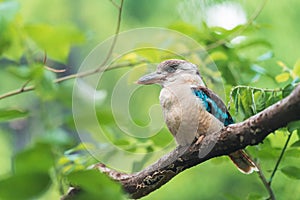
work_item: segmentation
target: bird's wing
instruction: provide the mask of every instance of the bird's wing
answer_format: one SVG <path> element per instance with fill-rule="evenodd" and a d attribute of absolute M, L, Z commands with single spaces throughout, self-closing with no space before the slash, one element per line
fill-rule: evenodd
<path fill-rule="evenodd" d="M 192 90 L 195 95 L 200 99 L 201 99 L 206 110 L 208 112 L 215 116 L 218 119 L 226 126 L 230 124 L 235 123 L 234 122 L 222 100 L 215 94 L 212 91 L 205 87 L 192 87 Z M 258 169 L 255 163 L 247 154 L 244 150 L 239 150 L 228 155 L 241 172 L 248 174 L 252 173 L 254 171 L 258 171 Z"/>
<path fill-rule="evenodd" d="M 234 123 L 234 122 L 231 116 L 222 100 L 215 94 L 209 89 L 205 87 L 200 86 L 198 87 L 193 87 L 191 88 L 194 94 L 200 99 L 201 99 L 206 110 L 206 111 L 210 113 L 218 119 L 226 126 L 230 124 Z"/>

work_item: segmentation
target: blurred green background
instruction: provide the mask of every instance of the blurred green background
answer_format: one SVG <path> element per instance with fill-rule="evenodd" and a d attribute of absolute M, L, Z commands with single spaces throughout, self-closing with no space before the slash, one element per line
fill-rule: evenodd
<path fill-rule="evenodd" d="M 54 79 L 78 72 L 78 68 L 94 47 L 114 34 L 117 24 L 118 11 L 110 0 L 46 0 L 42 1 L 30 0 L 8 1 L 0 0 L 0 94 L 16 90 L 29 80 L 28 85 L 36 85 L 36 90 L 6 98 L 0 99 L 0 199 L 59 199 L 67 190 L 69 183 L 92 188 L 89 192 L 94 195 L 84 194 L 81 199 L 127 199 L 121 194 L 119 186 L 99 175 L 98 180 L 85 178 L 86 174 L 80 175 L 73 174 L 98 161 L 85 150 L 94 151 L 98 144 L 81 143 L 74 121 L 72 104 L 74 79 L 58 84 L 53 84 Z M 236 85 L 245 85 L 260 88 L 269 88 L 274 90 L 259 90 L 251 88 L 241 88 L 232 93 L 234 99 L 230 111 L 237 122 L 256 113 L 284 97 L 297 83 L 300 75 L 299 34 L 300 2 L 296 0 L 282 1 L 267 1 L 263 8 L 263 1 L 245 1 L 159 0 L 125 0 L 122 17 L 121 32 L 136 28 L 153 27 L 169 28 L 183 33 L 200 43 L 208 52 L 201 58 L 208 67 L 215 64 L 221 73 L 204 71 L 208 85 L 217 90 L 213 85 L 219 84 L 217 77 L 222 78 L 226 97 L 223 101 L 228 102 L 230 90 Z M 181 173 L 161 188 L 142 199 L 266 199 L 268 195 L 257 174 L 242 175 L 226 157 L 212 159 Z M 282 129 L 268 136 L 264 143 L 247 149 L 263 170 L 264 174 L 269 177 L 289 135 L 292 134 L 287 150 L 273 181 L 272 186 L 277 199 L 300 199 L 299 167 L 288 170 L 290 166 L 299 166 L 300 140 L 299 126 L 294 132 Z M 125 135 L 117 126 L 111 108 L 111 96 L 116 82 L 132 68 L 124 68 L 105 72 L 96 90 L 105 92 L 95 104 L 97 118 L 102 125 L 102 131 L 111 143 L 128 152 L 143 153 L 158 152 L 170 144 L 166 150 L 170 151 L 175 145 L 166 127 L 150 138 L 136 138 Z M 245 22 L 230 30 L 214 25 L 210 26 L 205 11 L 215 5 L 223 5 L 233 3 L 240 6 L 249 24 Z M 147 125 L 150 120 L 147 112 L 151 106 L 158 103 L 159 86 L 140 87 L 130 102 L 130 112 L 134 122 L 141 126 Z M 135 80 L 146 71 L 146 66 L 163 60 L 163 56 L 156 52 L 146 51 L 137 51 L 127 55 L 112 55 L 117 59 L 116 64 L 129 63 L 138 69 L 133 72 L 131 79 Z M 160 157 L 156 154 L 152 156 L 146 156 L 131 167 L 131 171 L 138 171 Z M 95 130 L 89 119 L 89 114 L 83 113 L 81 119 L 87 130 Z M 91 105 L 92 101 L 79 100 L 79 106 Z M 43 67 L 46 59 L 45 65 L 64 72 L 54 72 Z M 238 36 L 243 38 L 236 44 L 231 40 Z M 214 10 L 213 15 L 222 16 L 222 12 Z M 255 13 L 259 14 L 252 22 L 251 19 Z M 144 64 L 133 64 L 146 59 Z M 158 117 L 161 113 L 156 111 L 154 116 Z M 219 41 L 225 42 L 214 47 Z M 163 52 L 165 56 L 170 57 L 168 53 Z M 262 5 L 262 11 L 257 11 Z"/>

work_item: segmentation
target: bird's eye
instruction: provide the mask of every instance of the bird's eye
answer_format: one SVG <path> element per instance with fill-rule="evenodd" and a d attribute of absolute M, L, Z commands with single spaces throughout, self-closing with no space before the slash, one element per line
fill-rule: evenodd
<path fill-rule="evenodd" d="M 170 65 L 166 70 L 167 72 L 172 73 L 176 71 L 177 69 L 177 65 Z"/>

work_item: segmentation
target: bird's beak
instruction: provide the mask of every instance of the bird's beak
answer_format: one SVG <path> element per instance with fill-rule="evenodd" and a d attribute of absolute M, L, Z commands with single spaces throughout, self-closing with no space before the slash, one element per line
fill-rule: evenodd
<path fill-rule="evenodd" d="M 136 83 L 139 84 L 149 85 L 150 84 L 160 83 L 165 79 L 165 75 L 155 72 L 145 75 L 139 79 Z"/>

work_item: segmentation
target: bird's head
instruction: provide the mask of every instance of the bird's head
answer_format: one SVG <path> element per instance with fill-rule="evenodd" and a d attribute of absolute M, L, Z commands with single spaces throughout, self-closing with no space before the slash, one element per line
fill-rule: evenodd
<path fill-rule="evenodd" d="M 162 62 L 157 66 L 157 70 L 154 72 L 146 75 L 140 78 L 137 82 L 138 84 L 142 84 L 146 85 L 151 84 L 159 84 L 163 86 L 165 86 L 169 85 L 173 83 L 187 83 L 195 85 L 203 85 L 203 82 L 200 76 L 197 66 L 191 63 L 184 60 L 181 60 L 173 59 L 171 60 L 167 60 Z"/>

